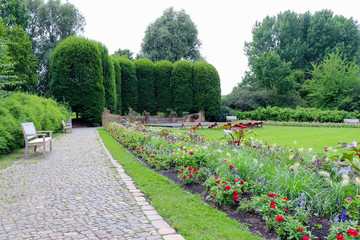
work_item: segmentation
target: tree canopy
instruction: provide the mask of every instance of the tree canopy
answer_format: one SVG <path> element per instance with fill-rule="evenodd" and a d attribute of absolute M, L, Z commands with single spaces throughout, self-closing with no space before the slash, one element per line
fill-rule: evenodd
<path fill-rule="evenodd" d="M 172 62 L 180 60 L 188 60 L 193 61 L 201 59 L 201 56 L 199 51 L 201 44 L 200 40 L 198 38 L 198 31 L 196 26 L 187 13 L 183 10 L 175 12 L 173 8 L 169 8 L 164 11 L 162 16 L 157 19 L 147 27 L 141 47 L 141 55 L 152 60 L 154 62 L 162 60 L 168 60 Z"/>

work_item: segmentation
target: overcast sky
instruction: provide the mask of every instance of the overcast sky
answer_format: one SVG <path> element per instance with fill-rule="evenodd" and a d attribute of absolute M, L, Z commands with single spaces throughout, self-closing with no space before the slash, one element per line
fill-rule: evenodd
<path fill-rule="evenodd" d="M 219 73 L 221 82 L 222 95 L 229 94 L 234 86 L 241 82 L 244 72 L 248 70 L 248 62 L 243 50 L 245 41 L 251 41 L 252 36 L 251 31 L 256 21 L 262 21 L 267 15 L 272 16 L 284 11 L 289 10 L 299 13 L 319 11 L 323 9 L 330 9 L 337 15 L 342 15 L 348 18 L 352 17 L 359 22 L 360 13 L 357 0 L 329 0 L 325 1 L 311 0 L 294 1 L 288 0 L 255 0 L 251 1 L 229 0 L 220 1 L 215 0 L 117 0 L 67 0 L 78 8 L 86 19 L 85 31 L 82 35 L 88 38 L 99 41 L 106 45 L 110 54 L 119 49 L 129 49 L 136 54 L 140 51 L 142 41 L 147 26 L 161 16 L 165 9 L 173 6 L 176 11 L 184 9 L 196 25 L 199 33 L 198 37 L 202 43 L 201 53 L 209 63 L 215 66 Z"/>

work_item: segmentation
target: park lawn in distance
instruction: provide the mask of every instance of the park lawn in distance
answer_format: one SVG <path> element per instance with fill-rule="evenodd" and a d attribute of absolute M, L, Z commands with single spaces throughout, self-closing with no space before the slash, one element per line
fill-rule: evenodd
<path fill-rule="evenodd" d="M 304 148 L 305 149 L 312 148 L 316 152 L 323 152 L 325 147 L 331 148 L 338 146 L 338 143 L 343 142 L 350 143 L 354 141 L 360 142 L 360 129 L 350 128 L 338 128 L 316 127 L 293 127 L 271 126 L 264 126 L 259 128 L 252 128 L 256 135 L 252 134 L 245 138 L 246 139 L 253 138 L 253 140 L 266 142 L 270 145 L 274 145 L 282 147 Z M 210 140 L 218 140 L 224 136 L 222 128 L 221 130 L 210 129 L 204 128 L 204 130 L 198 130 L 198 134 L 204 135 L 205 139 Z M 185 130 L 173 129 L 169 129 L 178 132 L 186 132 Z"/>

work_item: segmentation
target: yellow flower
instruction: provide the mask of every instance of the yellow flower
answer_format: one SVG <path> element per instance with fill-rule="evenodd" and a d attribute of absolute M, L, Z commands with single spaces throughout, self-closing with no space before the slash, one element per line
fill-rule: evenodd
<path fill-rule="evenodd" d="M 330 178 L 330 174 L 328 172 L 324 171 L 319 171 L 319 173 L 318 171 L 319 175 L 327 178 Z"/>
<path fill-rule="evenodd" d="M 292 170 L 296 170 L 300 165 L 297 161 L 294 165 L 290 166 L 290 168 L 288 169 Z"/>

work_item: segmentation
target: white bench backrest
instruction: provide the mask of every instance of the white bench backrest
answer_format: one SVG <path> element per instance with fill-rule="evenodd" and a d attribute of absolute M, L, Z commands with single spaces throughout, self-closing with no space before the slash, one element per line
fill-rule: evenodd
<path fill-rule="evenodd" d="M 359 119 L 344 119 L 344 123 L 359 123 Z"/>
<path fill-rule="evenodd" d="M 237 117 L 235 116 L 226 116 L 226 120 L 237 120 Z"/>
<path fill-rule="evenodd" d="M 36 136 L 37 134 L 35 127 L 33 123 L 34 122 L 30 122 L 28 123 L 21 123 L 21 125 L 25 139 L 28 140 L 28 139 Z"/>

